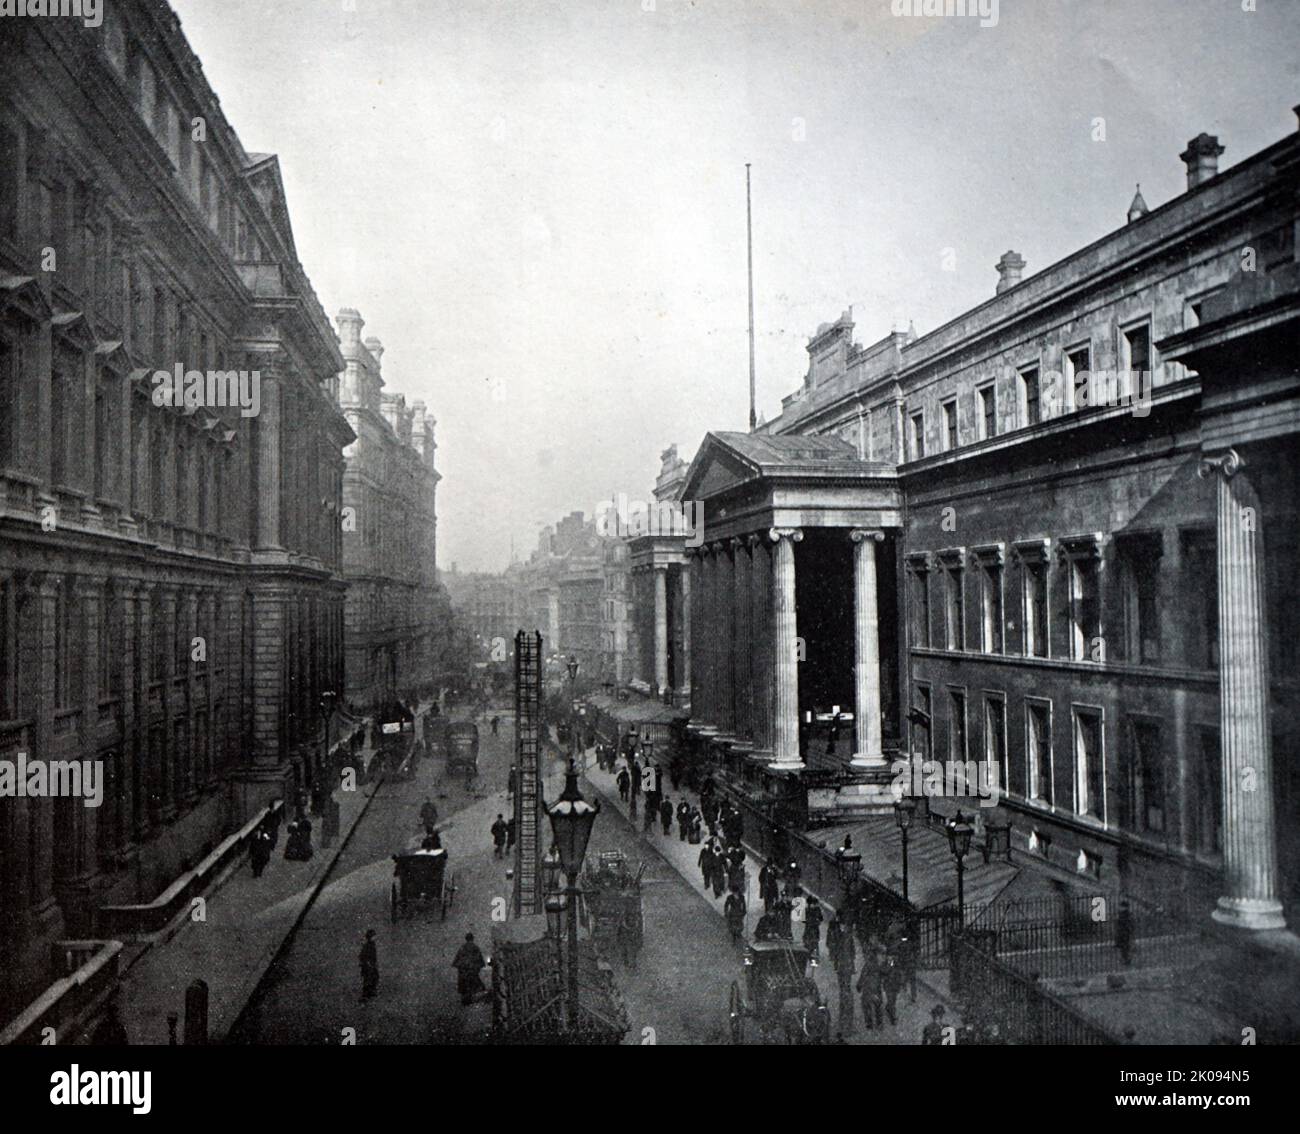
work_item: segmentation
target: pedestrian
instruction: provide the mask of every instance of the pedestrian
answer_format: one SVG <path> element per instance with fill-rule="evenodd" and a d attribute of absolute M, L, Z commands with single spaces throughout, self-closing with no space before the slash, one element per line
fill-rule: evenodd
<path fill-rule="evenodd" d="M 625 802 L 629 800 L 630 778 L 627 768 L 623 768 L 619 770 L 616 779 L 620 799 Z"/>
<path fill-rule="evenodd" d="M 902 969 L 904 977 L 909 987 L 909 1003 L 916 1004 L 918 958 L 918 944 L 919 926 L 910 922 L 903 935 L 898 941 L 896 950 Z"/>
<path fill-rule="evenodd" d="M 493 737 L 498 735 L 500 717 L 494 715 L 491 719 L 491 730 Z"/>
<path fill-rule="evenodd" d="M 506 843 L 506 849 L 507 853 L 511 852 L 514 848 L 517 836 L 517 822 L 516 818 L 512 816 L 507 822 Z"/>
<path fill-rule="evenodd" d="M 945 1010 L 943 1004 L 935 1004 L 931 1010 L 931 1022 L 923 1027 L 921 1045 L 936 1046 L 944 1045 L 946 1034 L 948 1029 L 944 1022 Z"/>
<path fill-rule="evenodd" d="M 714 855 L 711 842 L 707 842 L 703 846 L 697 860 L 702 874 L 704 886 L 706 890 L 712 886 L 714 869 Z"/>
<path fill-rule="evenodd" d="M 680 841 L 686 841 L 688 836 L 690 823 L 691 807 L 684 798 L 677 806 L 676 810 Z"/>
<path fill-rule="evenodd" d="M 493 843 L 495 857 L 503 857 L 508 830 L 508 826 L 502 814 L 498 814 L 490 829 Z"/>
<path fill-rule="evenodd" d="M 837 971 L 839 998 L 839 1031 L 846 1035 L 851 1035 L 854 1031 L 854 980 L 853 967 L 851 961 L 847 964 L 841 965 Z"/>
<path fill-rule="evenodd" d="M 460 947 L 453 960 L 452 966 L 457 972 L 457 988 L 463 1006 L 468 1006 L 486 990 L 481 979 L 480 973 L 486 963 L 481 951 L 475 943 L 473 932 L 466 934 L 465 941 Z"/>
<path fill-rule="evenodd" d="M 515 765 L 511 765 L 509 770 L 507 784 L 507 793 L 508 797 L 512 797 L 516 791 L 517 779 L 517 771 Z"/>
<path fill-rule="evenodd" d="M 883 1028 L 882 978 L 882 961 L 876 947 L 876 942 L 872 942 L 864 954 L 863 966 L 856 985 L 860 994 L 865 1026 L 868 1030 Z"/>
<path fill-rule="evenodd" d="M 727 897 L 724 907 L 724 916 L 730 932 L 733 943 L 738 944 L 743 940 L 744 921 L 746 910 L 746 903 L 742 893 L 733 889 Z"/>
<path fill-rule="evenodd" d="M 264 826 L 260 825 L 254 832 L 250 844 L 249 852 L 253 878 L 260 878 L 271 857 L 272 851 L 272 841 L 269 833 Z"/>
<path fill-rule="evenodd" d="M 670 836 L 672 827 L 674 813 L 674 809 L 669 798 L 665 796 L 660 805 L 660 816 L 662 832 L 665 837 Z"/>
<path fill-rule="evenodd" d="M 779 897 L 780 893 L 779 880 L 779 872 L 773 860 L 770 857 L 761 870 L 759 876 L 759 894 L 764 903 L 766 912 L 771 912 L 775 902 Z"/>
<path fill-rule="evenodd" d="M 116 996 L 108 1002 L 106 1013 L 93 1031 L 90 1042 L 93 1047 L 117 1047 L 129 1045 L 129 1040 L 124 1026 L 120 1018 L 118 1002 Z"/>
<path fill-rule="evenodd" d="M 731 859 L 729 863 L 727 882 L 728 887 L 732 892 L 744 894 L 747 889 L 747 877 L 743 855 L 739 860 Z"/>
<path fill-rule="evenodd" d="M 884 956 L 882 975 L 882 984 L 885 1012 L 892 1026 L 897 1026 L 897 999 L 904 982 L 904 968 L 896 952 L 890 952 Z"/>
<path fill-rule="evenodd" d="M 816 957 L 820 951 L 820 941 L 821 927 L 824 916 L 821 906 L 816 898 L 809 894 L 806 903 L 803 942 L 805 948 L 809 951 L 810 955 Z"/>
<path fill-rule="evenodd" d="M 790 898 L 782 895 L 775 904 L 773 912 L 777 920 L 778 930 L 778 935 L 785 940 L 793 940 L 793 929 L 792 924 L 793 904 Z"/>
<path fill-rule="evenodd" d="M 359 954 L 362 985 L 361 999 L 365 1000 L 372 998 L 376 995 L 379 981 L 379 969 L 374 929 L 367 929 L 365 939 Z"/>
<path fill-rule="evenodd" d="M 422 824 L 426 829 L 436 827 L 439 815 L 437 807 L 427 795 L 422 805 L 419 813 Z"/>
<path fill-rule="evenodd" d="M 644 813 L 643 833 L 647 835 L 651 833 L 659 816 L 659 798 L 656 792 L 651 791 L 646 794 Z"/>

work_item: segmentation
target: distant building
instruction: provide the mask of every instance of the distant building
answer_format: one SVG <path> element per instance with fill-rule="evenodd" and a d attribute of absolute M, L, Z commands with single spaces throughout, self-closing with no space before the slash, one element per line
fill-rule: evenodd
<path fill-rule="evenodd" d="M 436 566 L 436 491 L 440 477 L 435 468 L 434 420 L 421 400 L 407 406 L 403 395 L 386 391 L 381 369 L 383 346 L 378 338 L 360 339 L 364 323 L 357 310 L 343 308 L 336 319 L 344 363 L 338 386 L 339 404 L 357 438 L 345 451 L 343 545 L 344 569 L 347 585 L 345 703 L 360 709 L 376 707 L 418 689 L 432 690 L 439 665 L 439 644 L 447 629 L 447 606 L 438 581 Z"/>

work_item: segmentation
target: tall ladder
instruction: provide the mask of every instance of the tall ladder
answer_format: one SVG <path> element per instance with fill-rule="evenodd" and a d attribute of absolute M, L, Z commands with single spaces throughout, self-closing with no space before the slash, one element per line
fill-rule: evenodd
<path fill-rule="evenodd" d="M 515 639 L 516 790 L 514 815 L 516 823 L 514 910 L 516 916 L 540 913 L 544 911 L 540 865 L 542 856 L 541 775 L 541 749 L 542 637 L 538 630 L 530 634 L 520 629 Z"/>

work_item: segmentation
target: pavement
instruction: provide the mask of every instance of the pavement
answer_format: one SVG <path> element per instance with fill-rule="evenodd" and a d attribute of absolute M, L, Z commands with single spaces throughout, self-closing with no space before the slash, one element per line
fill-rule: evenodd
<path fill-rule="evenodd" d="M 629 805 L 620 799 L 614 775 L 596 767 L 593 750 L 584 755 L 586 780 L 602 800 L 602 809 L 612 808 L 638 835 L 641 846 L 667 864 L 705 904 L 726 936 L 722 899 L 714 897 L 711 889 L 705 888 L 698 864 L 700 847 L 679 839 L 675 821 L 670 835 L 665 836 L 657 822 L 650 832 L 642 832 L 643 818 L 630 819 Z M 919 1043 L 922 1027 L 930 1021 L 930 1008 L 941 1002 L 946 1008 L 945 1022 L 956 1025 L 961 1023 L 960 1011 L 948 993 L 946 972 L 918 973 L 917 1001 L 911 1004 L 906 987 L 897 1002 L 897 1025 L 892 1027 L 886 1017 L 883 1030 L 863 1029 L 860 1003 L 855 994 L 854 1029 L 843 1036 L 848 1044 L 887 1045 Z M 841 1032 L 837 975 L 825 954 L 825 928 L 822 937 L 823 962 L 813 973 L 831 1011 L 833 1031 Z M 745 938 L 751 939 L 763 906 L 758 896 L 757 876 L 763 861 L 747 852 Z M 674 805 L 684 797 L 698 805 L 698 797 L 683 786 L 677 791 L 665 789 Z M 688 953 L 682 949 L 680 940 L 674 948 L 684 956 L 689 979 L 698 979 Z M 731 972 L 733 980 L 740 970 L 740 953 L 734 946 L 729 946 L 733 958 Z M 712 1002 L 725 1006 L 726 982 L 717 988 Z M 815 894 L 825 907 L 834 909 L 827 895 Z M 637 1001 L 628 988 L 623 990 L 631 1008 Z M 655 901 L 653 894 L 645 900 L 648 907 Z M 725 1020 L 725 1012 L 717 1006 L 721 1018 Z M 595 831 L 600 832 L 603 824 L 598 821 Z"/>
<path fill-rule="evenodd" d="M 153 939 L 128 946 L 125 972 L 119 983 L 119 1013 L 131 1044 L 141 1045 L 170 1043 L 169 1014 L 177 1014 L 177 1043 L 183 1040 L 186 987 L 199 978 L 208 984 L 208 1033 L 210 1042 L 219 1043 L 239 1016 L 256 987 L 326 881 L 336 861 L 376 796 L 387 790 L 383 780 L 334 793 L 340 808 L 339 832 L 329 848 L 321 848 L 322 822 L 313 816 L 313 857 L 305 862 L 284 860 L 287 820 L 282 822 L 277 846 L 261 878 L 254 878 L 246 855 L 237 860 L 202 897 L 202 912 L 189 908 Z M 88 1042 L 89 1027 L 71 1042 Z M 361 751 L 368 761 L 373 752 L 368 746 Z"/>

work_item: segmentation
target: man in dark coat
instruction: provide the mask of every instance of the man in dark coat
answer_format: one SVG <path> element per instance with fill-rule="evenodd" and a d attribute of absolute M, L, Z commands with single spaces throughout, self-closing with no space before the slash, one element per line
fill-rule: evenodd
<path fill-rule="evenodd" d="M 765 911 L 770 913 L 776 901 L 780 896 L 779 873 L 773 861 L 770 858 L 760 871 L 759 878 L 759 894 L 764 903 Z"/>
<path fill-rule="evenodd" d="M 746 909 L 744 896 L 734 889 L 727 897 L 724 907 L 724 916 L 730 932 L 733 943 L 739 944 L 743 938 L 744 922 Z"/>
<path fill-rule="evenodd" d="M 656 792 L 652 791 L 646 793 L 643 821 L 643 833 L 648 834 L 652 831 L 659 814 L 659 797 Z"/>
<path fill-rule="evenodd" d="M 931 1011 L 931 1022 L 923 1027 L 921 1045 L 936 1046 L 944 1045 L 946 1026 L 944 1020 L 945 1010 L 942 1004 L 936 1004 Z"/>
<path fill-rule="evenodd" d="M 264 826 L 260 826 L 255 830 L 250 843 L 249 854 L 253 877 L 260 878 L 271 857 L 272 849 L 271 836 Z"/>
<path fill-rule="evenodd" d="M 618 773 L 616 780 L 620 798 L 621 800 L 626 802 L 629 798 L 630 782 L 630 776 L 627 768 L 621 768 Z"/>
<path fill-rule="evenodd" d="M 486 990 L 479 974 L 486 963 L 481 951 L 475 943 L 473 933 L 467 933 L 465 940 L 455 955 L 451 966 L 457 970 L 457 985 L 462 1005 L 469 1005 Z"/>
<path fill-rule="evenodd" d="M 684 798 L 677 806 L 676 810 L 680 841 L 686 841 L 688 836 L 692 812 L 691 806 Z"/>
<path fill-rule="evenodd" d="M 374 929 L 368 929 L 359 956 L 362 984 L 362 991 L 361 996 L 363 1000 L 373 998 L 376 994 L 379 981 L 379 971 Z"/>
<path fill-rule="evenodd" d="M 863 966 L 859 975 L 856 987 L 860 993 L 865 1025 L 868 1030 L 883 1027 L 882 979 L 883 965 L 881 954 L 877 942 L 871 941 L 864 952 Z"/>
<path fill-rule="evenodd" d="M 493 842 L 494 854 L 498 858 L 503 857 L 508 830 L 508 826 L 502 814 L 498 814 L 490 829 Z"/>
<path fill-rule="evenodd" d="M 823 920 L 823 912 L 819 902 L 814 896 L 808 895 L 806 900 L 805 919 L 803 938 L 804 947 L 815 957 L 820 953 L 820 941 L 821 927 Z"/>
<path fill-rule="evenodd" d="M 715 867 L 715 858 L 711 842 L 707 842 L 703 846 L 697 860 L 702 873 L 704 885 L 706 889 L 712 886 Z"/>
<path fill-rule="evenodd" d="M 669 798 L 665 796 L 660 804 L 660 818 L 663 836 L 670 836 L 671 832 L 674 813 L 674 809 Z"/>
<path fill-rule="evenodd" d="M 507 826 L 506 849 L 507 853 L 512 851 L 516 841 L 517 835 L 517 820 L 512 816 L 507 822 Z"/>
<path fill-rule="evenodd" d="M 884 956 L 882 975 L 882 986 L 885 1012 L 892 1026 L 897 1026 L 897 999 L 904 982 L 904 968 L 896 952 L 891 952 Z"/>
<path fill-rule="evenodd" d="M 90 1041 L 92 1046 L 101 1047 L 109 1046 L 116 1047 L 129 1045 L 129 1040 L 124 1026 L 120 1018 L 118 1002 L 115 998 L 108 1003 L 106 1014 L 95 1028 Z"/>
<path fill-rule="evenodd" d="M 420 809 L 420 817 L 422 825 L 427 828 L 431 828 L 436 826 L 438 821 L 438 811 L 436 806 L 427 795 Z"/>

